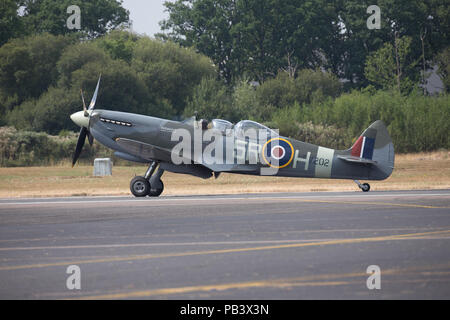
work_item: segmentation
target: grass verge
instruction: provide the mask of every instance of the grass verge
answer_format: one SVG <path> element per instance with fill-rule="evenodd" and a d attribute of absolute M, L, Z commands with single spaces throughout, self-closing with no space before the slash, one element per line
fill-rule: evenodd
<path fill-rule="evenodd" d="M 117 166 L 113 168 L 113 175 L 108 177 L 92 177 L 93 166 L 77 166 L 73 168 L 68 164 L 64 165 L 45 167 L 34 167 L 0 168 L 0 198 L 25 197 L 82 196 L 105 195 L 129 195 L 129 181 L 136 175 L 144 175 L 147 166 Z M 270 192 L 303 192 L 326 191 L 356 191 L 357 187 L 352 181 L 344 180 L 312 179 L 296 178 L 248 176 L 244 175 L 224 174 L 217 179 L 212 178 L 205 180 L 187 175 L 175 174 L 166 172 L 163 177 L 165 188 L 164 195 L 226 194 Z M 390 178 L 384 181 L 376 181 L 370 182 L 372 190 L 444 189 L 450 188 L 450 151 L 439 151 L 438 152 L 396 155 L 395 171 Z"/>

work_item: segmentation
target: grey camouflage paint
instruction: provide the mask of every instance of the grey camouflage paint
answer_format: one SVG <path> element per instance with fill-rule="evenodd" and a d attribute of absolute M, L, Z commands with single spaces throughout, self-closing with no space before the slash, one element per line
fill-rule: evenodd
<path fill-rule="evenodd" d="M 162 169 L 174 172 L 190 174 L 204 178 L 210 178 L 214 172 L 226 172 L 257 175 L 261 175 L 261 168 L 269 166 L 262 161 L 256 164 L 224 164 L 189 164 L 180 166 L 172 164 L 171 157 L 172 148 L 179 142 L 170 140 L 173 130 L 183 128 L 193 133 L 194 128 L 192 124 L 156 118 L 148 116 L 105 110 L 94 110 L 90 118 L 89 130 L 96 140 L 115 151 L 117 156 L 130 161 L 146 163 L 153 161 L 160 162 Z M 382 121 L 376 121 L 363 132 L 362 136 L 375 139 L 372 161 L 361 163 L 354 159 L 349 159 L 352 150 L 335 150 L 283 137 L 279 137 L 291 142 L 294 152 L 292 159 L 287 166 L 277 170 L 276 176 L 363 180 L 384 180 L 390 176 L 394 168 L 394 147 L 385 125 Z M 246 151 L 248 154 L 248 144 L 246 144 Z M 203 150 L 207 144 L 203 143 Z"/>

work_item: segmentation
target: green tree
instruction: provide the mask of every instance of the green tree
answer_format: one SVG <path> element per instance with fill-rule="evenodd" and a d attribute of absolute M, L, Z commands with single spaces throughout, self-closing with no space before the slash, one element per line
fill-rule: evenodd
<path fill-rule="evenodd" d="M 240 81 L 234 86 L 232 94 L 232 102 L 236 115 L 239 119 L 235 120 L 249 119 L 257 121 L 264 121 L 269 119 L 269 116 L 272 112 L 272 106 L 261 106 L 258 101 L 257 96 L 257 88 L 246 79 Z"/>
<path fill-rule="evenodd" d="M 12 110 L 8 115 L 8 123 L 18 129 L 34 131 L 44 131 L 48 133 L 55 134 L 59 133 L 62 129 L 67 128 L 76 129 L 69 117 L 73 112 L 81 110 L 82 105 L 79 93 L 74 90 L 70 91 L 60 88 L 50 87 L 48 91 L 43 94 L 39 99 L 34 99 L 28 100 Z"/>
<path fill-rule="evenodd" d="M 169 19 L 160 22 L 162 29 L 167 31 L 166 34 L 160 34 L 159 37 L 171 40 L 187 47 L 195 46 L 200 52 L 211 58 L 218 67 L 220 74 L 227 83 L 231 83 L 236 70 L 240 71 L 240 55 L 241 49 L 239 45 L 234 46 L 235 43 L 239 44 L 239 33 L 235 32 L 234 28 L 239 19 L 239 15 L 236 5 L 236 1 L 232 0 L 178 0 L 174 2 L 164 2 L 169 14 Z"/>
<path fill-rule="evenodd" d="M 29 98 L 38 98 L 51 85 L 55 85 L 58 78 L 58 71 L 55 65 L 59 59 L 64 48 L 71 44 L 73 40 L 69 37 L 55 36 L 48 34 L 41 34 L 18 39 L 13 39 L 0 48 L 0 104 L 9 109 Z"/>
<path fill-rule="evenodd" d="M 175 43 L 169 42 L 165 43 L 161 41 L 143 37 L 137 42 L 133 52 L 133 57 L 131 66 L 145 84 L 151 96 L 161 98 L 166 100 L 172 105 L 176 115 L 181 115 L 186 105 L 186 101 L 191 95 L 195 86 L 200 83 L 204 77 L 212 77 L 216 75 L 216 71 L 210 59 L 200 54 L 196 53 L 194 49 L 190 48 L 184 48 Z"/>
<path fill-rule="evenodd" d="M 78 101 L 80 101 L 80 88 L 84 88 L 86 97 L 91 97 L 95 88 L 99 75 L 102 74 L 102 79 L 98 97 L 98 108 L 102 108 L 111 110 L 136 113 L 159 116 L 167 116 L 167 110 L 160 108 L 162 103 L 160 96 L 151 95 L 143 80 L 139 77 L 138 73 L 123 60 L 114 60 L 109 58 L 105 61 L 90 62 L 72 73 L 71 90 L 78 92 Z M 169 109 L 169 115 L 172 110 Z"/>
<path fill-rule="evenodd" d="M 132 58 L 134 49 L 136 44 L 139 39 L 139 36 L 130 32 L 119 30 L 113 30 L 108 34 L 103 37 L 99 38 L 97 42 L 99 46 L 107 51 L 113 59 L 120 59 L 125 61 L 131 63 Z"/>
<path fill-rule="evenodd" d="M 448 1 L 442 0 L 423 1 L 417 0 L 380 0 L 375 2 L 367 0 L 347 0 L 345 1 L 337 1 L 337 14 L 339 18 L 340 31 L 323 48 L 327 62 L 335 74 L 350 81 L 348 85 L 355 87 L 363 87 L 368 84 L 364 70 L 367 56 L 379 49 L 387 42 L 394 43 L 395 38 L 409 37 L 411 39 L 410 54 L 413 61 L 422 58 L 422 48 L 421 35 L 425 34 L 423 45 L 425 56 L 426 67 L 430 67 L 433 56 L 449 43 L 449 28 L 450 20 L 448 6 Z M 377 4 L 381 11 L 381 30 L 368 30 L 366 23 L 369 16 L 366 11 L 371 4 Z M 415 67 L 415 72 L 420 74 L 421 67 L 418 63 Z"/>
<path fill-rule="evenodd" d="M 92 96 L 100 73 L 102 78 L 97 107 L 113 110 L 170 118 L 182 114 L 188 98 L 192 96 L 194 87 L 205 77 L 215 77 L 216 71 L 209 58 L 173 43 L 164 43 L 160 41 L 121 32 L 115 32 L 103 38 L 73 43 L 71 37 L 55 36 L 47 34 L 14 40 L 0 48 L 0 57 L 5 57 L 0 60 L 0 75 L 3 111 L 0 121 L 23 129 L 41 131 L 55 134 L 64 129 L 76 130 L 76 126 L 69 119 L 70 114 L 82 109 L 80 89 L 83 89 L 86 99 Z M 65 45 L 56 46 L 61 40 Z"/>
<path fill-rule="evenodd" d="M 1 0 L 0 3 L 0 47 L 10 39 L 21 35 L 23 31 L 23 25 L 17 13 L 19 9 L 19 5 L 18 1 L 14 0 Z"/>
<path fill-rule="evenodd" d="M 145 84 L 138 76 L 136 72 L 124 60 L 113 60 L 104 51 L 102 56 L 95 49 L 95 45 L 90 44 L 91 48 L 85 44 L 79 44 L 91 56 L 97 54 L 105 59 L 96 59 L 80 64 L 80 60 L 74 59 L 74 65 L 70 65 L 70 57 L 74 57 L 73 53 L 79 50 L 68 50 L 61 59 L 64 63 L 59 65 L 65 72 L 69 72 L 64 81 L 59 81 L 59 86 L 52 86 L 37 99 L 28 100 L 13 109 L 7 116 L 9 124 L 21 129 L 37 131 L 44 131 L 51 134 L 56 134 L 65 129 L 78 129 L 69 118 L 70 114 L 82 110 L 82 102 L 80 92 L 82 87 L 87 103 L 93 94 L 99 74 L 102 74 L 102 80 L 97 101 L 97 108 L 159 116 L 169 116 L 173 111 L 170 105 L 158 97 L 151 96 Z"/>
<path fill-rule="evenodd" d="M 316 69 L 321 68 L 325 70 L 335 71 L 327 61 L 329 60 L 327 54 L 334 51 L 324 51 L 334 39 L 335 34 L 339 31 L 338 26 L 338 9 L 340 1 L 313 0 L 307 1 L 287 0 L 279 0 L 274 2 L 270 11 L 273 17 L 274 24 L 273 31 L 273 39 L 270 51 L 270 55 L 275 58 L 275 67 L 272 72 L 272 75 L 276 75 L 280 69 L 291 71 L 290 75 L 294 77 L 296 69 Z"/>
<path fill-rule="evenodd" d="M 373 2 L 366 0 L 308 1 L 286 0 L 178 0 L 164 3 L 169 13 L 169 18 L 160 24 L 165 32 L 161 37 L 173 40 L 185 46 L 194 46 L 202 53 L 210 57 L 219 68 L 220 74 L 227 83 L 232 83 L 242 77 L 248 77 L 261 83 L 267 79 L 275 77 L 280 69 L 290 70 L 293 75 L 296 69 L 313 68 L 321 67 L 332 72 L 340 78 L 347 79 L 347 87 L 365 87 L 368 83 L 363 70 L 368 55 L 379 49 L 387 42 L 393 42 L 396 37 L 411 37 L 411 58 L 417 60 L 422 56 L 427 68 L 430 66 L 433 56 L 449 44 L 450 24 L 448 1 L 442 0 L 423 1 L 417 0 L 379 0 L 377 4 L 381 10 L 381 30 L 369 30 L 366 25 L 369 15 L 366 11 Z M 414 71 L 419 73 L 423 66 L 417 64 Z"/>
<path fill-rule="evenodd" d="M 384 89 L 391 89 L 395 88 L 397 82 L 396 79 L 396 67 L 394 55 L 394 50 L 392 44 L 386 43 L 384 46 L 367 57 L 365 71 L 365 77 L 370 81 L 374 83 L 380 87 Z"/>
<path fill-rule="evenodd" d="M 197 113 L 198 113 L 198 118 L 210 119 L 221 118 L 231 121 L 236 121 L 240 120 L 237 112 L 233 108 L 230 95 L 224 83 L 213 78 L 204 78 L 194 89 L 192 97 L 188 100 L 186 108 L 184 111 L 184 117 L 190 117 Z"/>
<path fill-rule="evenodd" d="M 72 5 L 78 5 L 81 11 L 81 31 L 83 35 L 92 38 L 105 34 L 109 31 L 121 27 L 127 27 L 129 24 L 129 12 L 123 8 L 121 0 L 26 0 L 22 0 L 21 5 L 23 6 L 24 12 L 22 19 L 27 28 L 29 33 L 36 33 L 47 32 L 52 34 L 59 35 L 77 31 L 72 31 L 67 28 L 67 19 L 71 16 L 67 12 L 67 8 Z"/>
<path fill-rule="evenodd" d="M 280 68 L 296 65 L 300 68 L 314 68 L 320 66 L 323 56 L 320 49 L 322 44 L 328 41 L 335 28 L 333 21 L 335 10 L 333 5 L 323 0 L 316 1 L 276 0 L 178 0 L 174 2 L 166 2 L 165 5 L 169 13 L 169 18 L 161 23 L 162 29 L 166 32 L 159 37 L 172 40 L 188 47 L 194 46 L 202 53 L 211 58 L 218 67 L 221 76 L 229 85 L 243 77 L 248 77 L 261 83 L 267 79 L 275 76 Z"/>
<path fill-rule="evenodd" d="M 368 56 L 365 68 L 365 77 L 371 82 L 383 89 L 392 89 L 394 88 L 399 92 L 411 91 L 413 84 L 418 80 L 418 73 L 416 73 L 414 69 L 417 64 L 417 61 L 412 61 L 410 56 L 411 50 L 411 38 L 407 37 L 396 39 L 393 46 L 391 43 L 385 43 L 383 47 Z"/>
<path fill-rule="evenodd" d="M 325 73 L 319 70 L 311 70 L 305 69 L 298 72 L 297 78 L 289 77 L 287 73 L 280 73 L 276 78 L 268 80 L 257 89 L 257 97 L 258 101 L 261 106 L 273 106 L 279 109 L 298 103 L 299 105 L 322 101 L 325 97 L 337 97 L 341 91 L 341 85 L 338 79 L 333 75 L 329 73 Z"/>
<path fill-rule="evenodd" d="M 89 64 L 95 64 L 99 65 L 98 70 L 100 73 L 102 69 L 106 69 L 108 62 L 112 60 L 108 53 L 94 42 L 89 41 L 87 42 L 79 42 L 70 46 L 65 49 L 57 63 L 57 68 L 59 75 L 58 86 L 62 87 L 71 88 L 73 84 L 73 77 L 78 70 L 82 69 Z M 88 90 L 95 90 L 88 87 L 84 87 Z M 94 80 L 99 75 L 93 75 Z M 87 83 L 82 83 L 83 86 Z M 81 83 L 77 83 L 79 86 Z"/>

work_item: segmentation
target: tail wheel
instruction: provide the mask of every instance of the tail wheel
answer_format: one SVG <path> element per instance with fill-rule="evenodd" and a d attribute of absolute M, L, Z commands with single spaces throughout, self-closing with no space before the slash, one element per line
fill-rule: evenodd
<path fill-rule="evenodd" d="M 361 188 L 363 192 L 368 192 L 370 189 L 370 185 L 367 183 L 365 183 L 361 185 Z"/>
<path fill-rule="evenodd" d="M 145 177 L 137 176 L 131 180 L 130 186 L 130 190 L 132 194 L 136 197 L 145 197 L 145 196 L 149 195 L 151 189 L 149 181 L 144 178 Z"/>
<path fill-rule="evenodd" d="M 157 188 L 151 188 L 149 194 L 147 194 L 151 197 L 159 197 L 161 195 L 164 190 L 164 185 L 162 181 L 160 179 Z"/>

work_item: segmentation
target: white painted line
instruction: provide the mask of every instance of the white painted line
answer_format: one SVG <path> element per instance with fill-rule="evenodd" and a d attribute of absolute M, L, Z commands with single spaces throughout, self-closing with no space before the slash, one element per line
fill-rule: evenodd
<path fill-rule="evenodd" d="M 306 196 L 302 195 L 290 196 L 278 196 L 274 195 L 246 197 L 217 197 L 213 196 L 205 197 L 186 198 L 182 197 L 178 198 L 153 198 L 145 199 L 127 198 L 129 199 L 111 197 L 110 199 L 104 200 L 85 200 L 85 198 L 78 200 L 60 201 L 61 198 L 49 198 L 50 201 L 27 201 L 5 202 L 0 202 L 0 208 L 5 206 L 24 205 L 54 205 L 77 204 L 91 204 L 114 203 L 159 203 L 185 201 L 225 201 L 254 200 L 266 200 L 289 199 L 317 199 L 324 198 L 328 199 L 333 198 L 344 198 L 353 197 L 353 200 L 366 200 L 371 198 L 384 197 L 417 197 L 424 196 L 428 197 L 432 196 L 437 197 L 450 197 L 450 193 L 423 193 L 401 194 L 356 194 L 340 195 L 310 195 Z"/>

